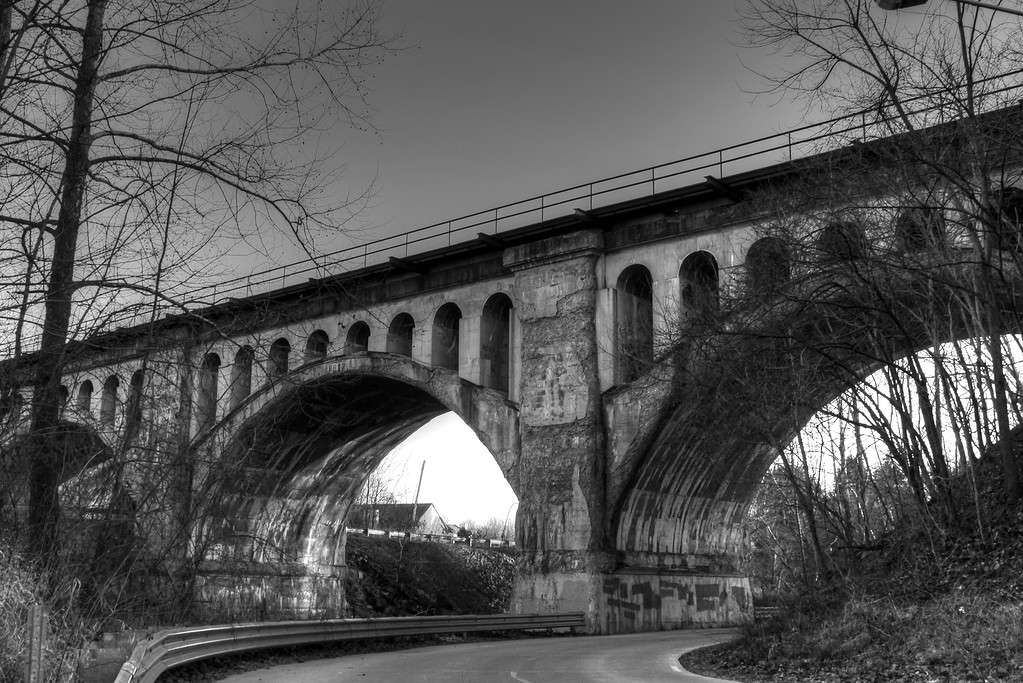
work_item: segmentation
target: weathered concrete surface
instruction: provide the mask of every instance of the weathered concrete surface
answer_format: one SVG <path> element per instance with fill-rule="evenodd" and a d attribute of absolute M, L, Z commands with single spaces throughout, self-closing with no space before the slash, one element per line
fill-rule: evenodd
<path fill-rule="evenodd" d="M 344 572 L 327 575 L 314 573 L 301 563 L 227 563 L 208 561 L 201 564 L 195 577 L 193 612 L 198 620 L 208 623 L 226 623 L 234 621 L 309 618 L 337 618 L 346 615 L 344 584 Z"/>
<path fill-rule="evenodd" d="M 522 456 L 518 474 L 521 492 L 516 524 L 517 544 L 522 554 L 513 600 L 516 610 L 532 611 L 584 609 L 593 615 L 599 601 L 597 577 L 607 564 L 603 506 L 604 446 L 595 328 L 597 277 L 595 266 L 603 241 L 599 231 L 581 231 L 507 250 L 504 263 L 516 273 L 515 281 L 523 352 L 521 359 L 522 386 L 520 406 Z"/>

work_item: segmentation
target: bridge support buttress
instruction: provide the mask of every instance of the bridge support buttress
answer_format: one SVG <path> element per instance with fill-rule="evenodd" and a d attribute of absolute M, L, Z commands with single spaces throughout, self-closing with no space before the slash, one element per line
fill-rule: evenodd
<path fill-rule="evenodd" d="M 598 340 L 603 338 L 596 329 L 598 294 L 603 286 L 597 272 L 603 246 L 601 231 L 585 230 L 511 248 L 504 253 L 504 264 L 514 272 L 518 319 L 522 343 L 520 398 L 521 453 L 518 464 L 520 502 L 516 525 L 517 543 L 522 553 L 511 605 L 516 612 L 585 611 L 591 632 L 608 633 L 733 624 L 749 620 L 752 609 L 747 578 L 731 574 L 714 575 L 654 567 L 621 567 L 625 549 L 616 549 L 608 516 L 612 501 L 607 501 L 606 439 L 614 425 L 605 425 L 598 364 Z"/>

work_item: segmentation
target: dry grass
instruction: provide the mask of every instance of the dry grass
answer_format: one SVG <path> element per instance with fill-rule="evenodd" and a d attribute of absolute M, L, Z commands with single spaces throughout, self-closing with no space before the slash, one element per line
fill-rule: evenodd
<path fill-rule="evenodd" d="M 39 603 L 42 580 L 18 554 L 5 545 L 0 545 L 0 682 L 19 681 L 24 679 L 28 639 L 27 618 L 31 605 Z M 71 600 L 59 599 L 48 604 L 49 624 L 44 655 L 45 663 L 46 681 L 59 682 L 73 680 L 82 633 L 81 624 L 72 610 L 61 603 L 70 604 Z M 69 597 L 76 591 L 76 585 L 72 583 L 54 593 Z"/>
<path fill-rule="evenodd" d="M 738 643 L 690 654 L 682 663 L 693 671 L 745 681 L 1023 681 L 1023 602 L 1008 603 L 977 594 L 951 594 L 918 604 L 900 604 L 885 598 L 850 598 L 841 606 L 815 610 L 811 600 L 791 607 L 777 619 L 750 626 Z"/>

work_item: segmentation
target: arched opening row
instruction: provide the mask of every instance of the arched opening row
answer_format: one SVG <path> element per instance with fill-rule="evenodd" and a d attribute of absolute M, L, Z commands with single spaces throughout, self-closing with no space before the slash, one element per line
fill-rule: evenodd
<path fill-rule="evenodd" d="M 511 386 L 513 305 L 509 296 L 502 293 L 490 297 L 484 305 L 480 323 L 479 369 L 481 385 L 507 392 Z M 447 302 L 438 309 L 433 320 L 430 357 L 431 365 L 458 372 L 462 355 L 462 339 L 463 313 L 455 303 Z M 202 432 L 213 426 L 217 419 L 219 378 L 223 363 L 218 353 L 207 353 L 198 368 L 195 405 L 197 431 Z M 237 351 L 231 364 L 228 393 L 230 409 L 237 408 L 253 391 L 253 366 L 256 355 L 252 346 L 243 346 Z M 385 349 L 389 353 L 412 357 L 416 324 L 410 313 L 402 312 L 394 317 L 388 327 Z M 269 344 L 267 360 L 267 377 L 272 381 L 285 375 L 291 370 L 292 344 L 287 338 L 282 337 Z M 369 349 L 371 329 L 365 321 L 357 321 L 348 328 L 343 347 L 343 354 L 365 353 Z M 315 362 L 329 356 L 330 338 L 323 330 L 316 330 L 307 338 L 304 357 L 306 363 Z M 91 392 L 91 384 L 87 389 L 83 386 L 81 390 Z"/>
<path fill-rule="evenodd" d="M 126 432 L 133 434 L 141 421 L 142 413 L 142 400 L 145 381 L 145 372 L 138 368 L 130 377 L 126 397 L 122 400 L 121 378 L 115 374 L 108 376 L 103 382 L 99 400 L 98 420 L 104 427 L 113 428 L 118 422 L 118 415 L 123 410 L 123 426 Z M 74 409 L 83 416 L 93 416 L 93 401 L 95 386 L 92 380 L 87 379 L 80 382 L 75 393 Z M 71 402 L 71 393 L 67 386 L 61 384 L 60 391 L 61 411 Z"/>
<path fill-rule="evenodd" d="M 625 383 L 633 381 L 649 368 L 655 356 L 653 277 L 645 266 L 636 264 L 625 268 L 619 276 L 616 284 L 615 311 L 616 360 L 615 383 Z M 713 255 L 705 251 L 695 251 L 683 260 L 678 272 L 679 292 L 679 321 L 684 325 L 693 325 L 709 319 L 717 312 L 719 305 L 719 267 Z"/>
<path fill-rule="evenodd" d="M 638 378 L 652 362 L 655 353 L 653 283 L 650 271 L 642 265 L 630 265 L 621 272 L 616 283 L 615 310 L 615 383 L 628 383 Z M 711 320 L 719 308 L 720 284 L 719 267 L 713 255 L 706 251 L 695 251 L 684 258 L 678 272 L 678 321 L 685 328 Z M 753 243 L 748 250 L 744 266 L 748 294 L 755 298 L 771 297 L 792 277 L 792 253 L 780 237 L 766 236 Z M 944 246 L 947 242 L 943 213 L 939 208 L 920 206 L 901 211 L 894 221 L 894 250 L 902 254 L 918 253 Z M 837 221 L 823 225 L 813 237 L 810 254 L 815 261 L 824 264 L 863 259 L 869 254 L 870 244 L 862 225 L 854 221 Z M 1023 246 L 1023 190 L 1011 188 L 996 195 L 994 210 L 999 215 L 987 223 L 1000 227 L 992 233 L 999 249 L 1017 249 Z"/>

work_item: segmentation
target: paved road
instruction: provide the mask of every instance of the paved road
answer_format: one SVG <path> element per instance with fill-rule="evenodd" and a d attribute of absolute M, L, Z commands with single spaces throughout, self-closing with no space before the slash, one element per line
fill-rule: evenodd
<path fill-rule="evenodd" d="M 348 681 L 375 683 L 694 683 L 720 680 L 689 674 L 678 665 L 678 657 L 685 651 L 727 640 L 737 633 L 731 629 L 656 632 L 613 636 L 562 637 L 444 645 L 381 653 L 365 654 L 280 666 L 223 678 L 223 683 L 340 683 Z"/>

